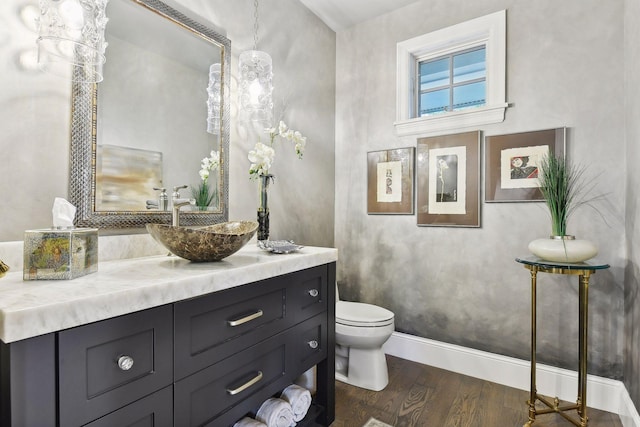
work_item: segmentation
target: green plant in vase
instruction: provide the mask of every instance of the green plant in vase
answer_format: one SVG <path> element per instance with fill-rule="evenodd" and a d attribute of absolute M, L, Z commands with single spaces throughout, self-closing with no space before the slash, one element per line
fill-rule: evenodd
<path fill-rule="evenodd" d="M 595 198 L 586 199 L 585 195 L 588 185 L 591 181 L 586 179 L 585 166 L 569 164 L 562 156 L 557 156 L 551 151 L 540 162 L 538 166 L 538 179 L 542 195 L 548 208 L 551 219 L 551 235 L 549 239 L 539 239 L 532 241 L 529 245 L 529 250 L 539 257 L 545 260 L 559 262 L 579 262 L 587 260 L 597 255 L 597 249 L 594 244 L 586 240 L 578 240 L 572 235 L 567 234 L 567 223 L 569 218 L 577 208 L 591 201 Z"/>
<path fill-rule="evenodd" d="M 202 181 L 197 185 L 191 187 L 192 196 L 195 200 L 195 204 L 199 210 L 207 210 L 214 200 L 218 204 L 218 190 L 217 186 L 212 188 L 209 183 L 209 179 L 211 172 L 219 169 L 220 161 L 219 151 L 212 150 L 209 157 L 202 158 L 199 174 Z"/>

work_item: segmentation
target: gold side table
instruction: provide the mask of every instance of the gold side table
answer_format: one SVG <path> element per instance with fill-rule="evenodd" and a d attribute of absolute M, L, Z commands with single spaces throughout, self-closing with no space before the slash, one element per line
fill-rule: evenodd
<path fill-rule="evenodd" d="M 561 263 L 544 261 L 534 256 L 526 257 L 516 258 L 516 262 L 523 264 L 525 268 L 529 270 L 531 275 L 531 365 L 530 396 L 527 402 L 529 408 L 528 413 L 528 420 L 523 427 L 531 427 L 537 415 L 552 413 L 558 413 L 564 418 L 573 424 L 580 427 L 586 427 L 588 423 L 586 400 L 587 402 L 587 348 L 588 326 L 588 297 L 589 279 L 596 271 L 609 268 L 608 264 L 601 263 L 595 259 L 580 263 Z M 579 275 L 579 346 L 578 394 L 576 403 L 561 406 L 557 397 L 552 402 L 543 396 L 536 394 L 536 302 L 537 296 L 536 289 L 538 272 L 556 274 Z M 536 409 L 536 400 L 541 402 L 547 407 L 542 409 Z M 573 417 L 565 412 L 577 410 L 578 419 Z"/>

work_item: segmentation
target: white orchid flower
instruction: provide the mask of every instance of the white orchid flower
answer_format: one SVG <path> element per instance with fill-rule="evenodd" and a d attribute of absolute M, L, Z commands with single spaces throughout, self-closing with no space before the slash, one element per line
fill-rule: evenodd
<path fill-rule="evenodd" d="M 282 121 L 279 122 L 278 133 L 279 135 L 284 136 L 284 133 L 287 132 L 288 128 L 286 124 Z"/>
<path fill-rule="evenodd" d="M 211 170 L 218 170 L 220 162 L 219 158 L 219 152 L 214 150 L 210 151 L 210 157 L 206 157 L 201 160 L 201 169 L 199 172 L 200 178 L 201 176 L 202 181 L 206 181 L 208 179 Z"/>
<path fill-rule="evenodd" d="M 305 149 L 306 143 L 306 137 L 301 136 L 301 137 L 297 139 L 297 141 L 295 145 L 295 149 L 297 156 L 301 159 L 303 155 Z"/>
<path fill-rule="evenodd" d="M 262 175 L 267 174 L 273 162 L 275 154 L 275 150 L 273 148 L 261 143 L 257 143 L 253 150 L 249 151 L 248 159 L 251 163 L 250 172 L 251 175 Z"/>
<path fill-rule="evenodd" d="M 284 121 L 280 121 L 277 129 L 274 127 L 264 129 L 264 132 L 269 134 L 270 141 L 268 146 L 259 142 L 255 146 L 253 150 L 249 151 L 248 158 L 251 163 L 249 171 L 251 177 L 255 177 L 268 174 L 275 156 L 275 151 L 273 147 L 274 143 L 275 137 L 279 136 L 294 143 L 294 148 L 298 158 L 302 158 L 306 144 L 306 138 L 299 132 L 288 128 Z"/>

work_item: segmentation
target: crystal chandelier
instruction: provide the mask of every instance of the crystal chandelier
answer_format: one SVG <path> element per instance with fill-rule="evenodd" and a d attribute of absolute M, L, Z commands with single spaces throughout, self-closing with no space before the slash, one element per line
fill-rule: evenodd
<path fill-rule="evenodd" d="M 272 92 L 273 88 L 272 83 L 272 60 L 269 54 L 257 50 L 258 34 L 258 0 L 254 0 L 255 17 L 254 32 L 254 46 L 253 50 L 245 51 L 240 54 L 239 59 L 239 72 L 240 76 L 239 89 L 239 117 L 242 122 L 264 122 L 265 126 L 272 124 L 272 111 L 273 107 L 272 96 Z"/>
<path fill-rule="evenodd" d="M 53 74 L 64 76 L 69 76 L 69 64 L 75 66 L 72 73 L 72 80 L 85 83 L 95 83 L 103 80 L 102 67 L 106 60 L 104 55 L 107 44 L 104 37 L 105 29 L 108 19 L 105 13 L 108 0 L 40 0 L 40 15 L 38 19 L 39 28 L 38 47 L 38 64 L 40 68 Z"/>
<path fill-rule="evenodd" d="M 221 95 L 221 63 L 215 63 L 210 66 L 209 73 L 209 83 L 207 89 L 208 97 L 207 104 L 208 108 L 207 123 L 207 132 L 214 134 L 219 134 L 220 128 Z"/>

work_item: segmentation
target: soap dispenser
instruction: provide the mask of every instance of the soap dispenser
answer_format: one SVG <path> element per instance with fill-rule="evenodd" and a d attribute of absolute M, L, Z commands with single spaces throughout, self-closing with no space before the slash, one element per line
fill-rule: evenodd
<path fill-rule="evenodd" d="M 154 187 L 154 191 L 155 190 L 161 191 L 160 192 L 158 199 L 158 209 L 162 211 L 167 211 L 169 206 L 169 201 L 168 196 L 166 192 L 166 188 L 158 188 Z"/>

